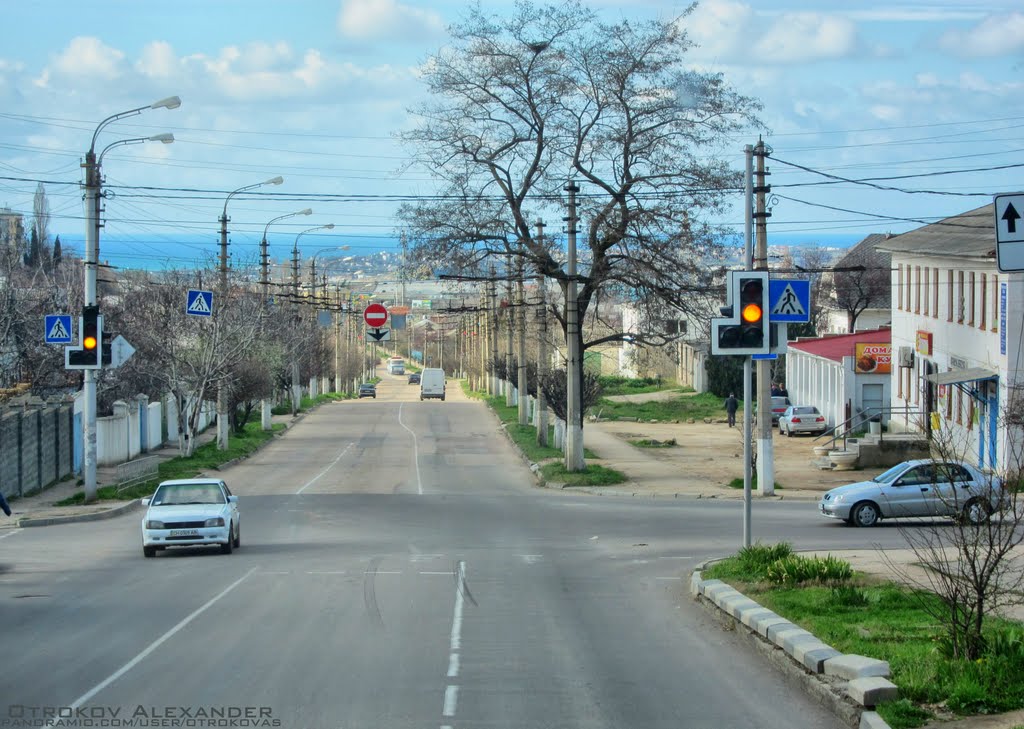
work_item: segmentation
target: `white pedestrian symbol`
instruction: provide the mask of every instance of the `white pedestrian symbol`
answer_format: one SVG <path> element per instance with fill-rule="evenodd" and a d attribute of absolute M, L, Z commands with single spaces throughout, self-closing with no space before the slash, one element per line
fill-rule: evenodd
<path fill-rule="evenodd" d="M 791 284 L 787 283 L 786 287 L 770 314 L 787 315 L 805 315 L 806 312 Z"/>
<path fill-rule="evenodd" d="M 56 319 L 55 322 L 47 336 L 48 339 L 70 339 L 70 335 L 63 323 L 61 319 Z"/>
<path fill-rule="evenodd" d="M 190 313 L 203 314 L 210 314 L 211 310 L 204 296 L 201 294 L 196 295 L 191 304 L 189 305 L 188 310 Z"/>

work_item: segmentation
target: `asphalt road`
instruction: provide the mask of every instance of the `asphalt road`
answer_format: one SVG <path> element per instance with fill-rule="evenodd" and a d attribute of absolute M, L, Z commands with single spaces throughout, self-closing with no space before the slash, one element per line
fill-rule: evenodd
<path fill-rule="evenodd" d="M 584 728 L 839 727 L 840 723 L 732 633 L 724 631 L 687 594 L 687 573 L 699 560 L 735 551 L 742 533 L 739 501 L 619 499 L 536 489 L 530 474 L 482 405 L 468 401 L 450 384 L 448 401 L 419 402 L 403 378 L 387 378 L 376 399 L 323 406 L 253 458 L 223 473 L 242 507 L 242 548 L 229 556 L 202 550 L 171 550 L 143 560 L 138 527 L 142 512 L 108 521 L 13 531 L 0 538 L 0 728 L 57 708 L 86 710 L 99 727 L 134 717 L 135 726 L 276 726 L 315 729 L 434 727 Z M 864 546 L 865 533 L 819 519 L 811 503 L 758 503 L 754 518 L 754 537 L 768 542 L 786 538 L 801 549 Z M 217 710 L 240 715 L 250 723 L 194 723 Z M 870 541 L 901 545 L 895 529 L 876 529 Z"/>

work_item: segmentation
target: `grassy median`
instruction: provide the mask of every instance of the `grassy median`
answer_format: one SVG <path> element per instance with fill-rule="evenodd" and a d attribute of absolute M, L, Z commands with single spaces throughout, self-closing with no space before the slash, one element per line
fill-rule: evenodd
<path fill-rule="evenodd" d="M 787 543 L 766 546 L 757 544 L 709 567 L 701 576 L 706 579 L 722 579 L 755 601 L 810 632 L 840 652 L 857 654 L 887 661 L 902 699 L 876 708 L 893 729 L 912 729 L 937 718 L 999 713 L 1024 708 L 1024 624 L 992 618 L 986 622 L 987 653 L 981 660 L 967 661 L 950 657 L 943 628 L 933 617 L 938 598 L 930 592 L 909 589 L 854 573 L 847 562 L 833 558 L 809 558 L 794 554 Z"/>
<path fill-rule="evenodd" d="M 690 419 L 701 421 L 707 418 L 725 418 L 724 399 L 709 393 L 690 395 L 680 392 L 677 396 L 667 400 L 656 400 L 640 403 L 621 402 L 613 401 L 603 397 L 590 409 L 590 413 L 598 416 L 604 420 L 613 420 L 629 418 L 645 421 L 655 420 L 662 421 L 679 421 L 684 422 Z"/>

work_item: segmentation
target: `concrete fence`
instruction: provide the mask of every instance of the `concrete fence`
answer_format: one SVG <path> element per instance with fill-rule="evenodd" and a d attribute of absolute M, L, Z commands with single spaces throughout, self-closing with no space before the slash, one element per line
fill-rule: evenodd
<path fill-rule="evenodd" d="M 72 403 L 64 401 L 46 403 L 38 398 L 24 398 L 6 406 L 0 415 L 0 486 L 5 496 L 19 496 L 32 493 L 71 474 L 73 467 L 74 439 L 74 419 Z"/>

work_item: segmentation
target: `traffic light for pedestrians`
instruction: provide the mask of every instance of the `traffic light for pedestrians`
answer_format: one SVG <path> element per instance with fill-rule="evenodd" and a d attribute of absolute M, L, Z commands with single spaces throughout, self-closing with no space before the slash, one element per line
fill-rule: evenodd
<path fill-rule="evenodd" d="M 83 306 L 79 330 L 80 335 L 78 347 L 66 347 L 66 367 L 76 369 L 98 369 L 102 367 L 103 338 L 102 321 L 98 306 Z"/>
<path fill-rule="evenodd" d="M 768 272 L 739 271 L 731 272 L 728 286 L 729 304 L 721 309 L 724 317 L 712 319 L 712 353 L 734 355 L 767 354 L 770 350 L 770 330 L 768 320 Z"/>

